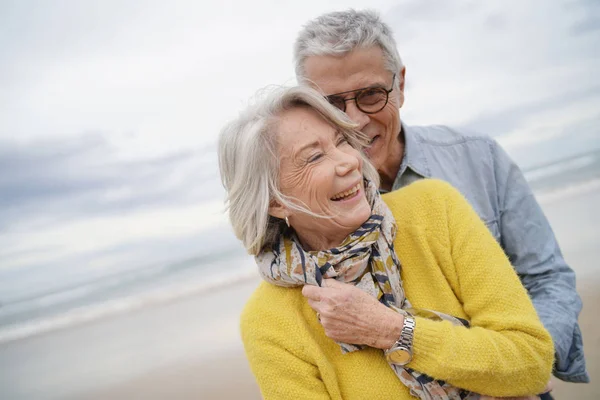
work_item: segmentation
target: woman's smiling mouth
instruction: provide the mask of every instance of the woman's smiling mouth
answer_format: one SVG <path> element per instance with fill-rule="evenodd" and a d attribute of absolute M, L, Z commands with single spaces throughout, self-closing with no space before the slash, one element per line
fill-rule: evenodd
<path fill-rule="evenodd" d="M 351 199 L 358 195 L 360 191 L 361 185 L 361 183 L 359 183 L 347 190 L 339 193 L 335 195 L 331 198 L 331 200 L 336 201 L 342 201 Z"/>

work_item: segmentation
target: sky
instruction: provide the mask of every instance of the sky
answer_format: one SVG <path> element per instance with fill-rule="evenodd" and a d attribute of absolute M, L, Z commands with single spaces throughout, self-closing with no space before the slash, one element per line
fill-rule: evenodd
<path fill-rule="evenodd" d="M 520 1 L 347 0 L 343 1 L 308 0 L 291 2 L 270 0 L 216 2 L 128 0 L 51 1 L 9 0 L 0 2 L 0 293 L 11 299 L 26 291 L 57 287 L 124 270 L 180 260 L 216 251 L 242 250 L 231 234 L 224 212 L 224 192 L 220 184 L 215 146 L 220 128 L 242 108 L 258 89 L 271 85 L 293 85 L 292 44 L 303 23 L 325 12 L 350 8 L 375 8 L 392 28 L 407 70 L 406 99 L 400 115 L 406 124 L 443 124 L 495 137 L 524 169 L 600 147 L 600 2 L 594 0 Z"/>

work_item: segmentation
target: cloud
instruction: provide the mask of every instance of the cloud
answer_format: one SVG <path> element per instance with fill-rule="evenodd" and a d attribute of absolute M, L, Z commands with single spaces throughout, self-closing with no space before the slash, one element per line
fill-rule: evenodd
<path fill-rule="evenodd" d="M 6 66 L 0 75 L 0 137 L 75 136 L 84 131 L 98 131 L 132 135 L 138 139 L 128 141 L 119 151 L 137 154 L 153 155 L 213 142 L 221 127 L 258 88 L 275 83 L 293 82 L 291 63 L 291 44 L 302 23 L 329 7 L 344 8 L 365 4 L 364 1 L 334 1 L 324 5 L 314 0 L 294 9 L 278 1 L 262 0 L 259 4 L 240 2 L 216 2 L 209 5 L 194 1 L 181 1 L 171 4 L 157 2 L 150 5 L 144 1 L 77 3 L 65 8 L 43 2 L 33 13 L 29 7 L 12 6 L 12 12 L 5 12 L 7 36 L 12 38 L 5 52 L 0 53 L 0 66 Z M 370 2 L 370 7 L 379 7 L 389 0 Z"/>
<path fill-rule="evenodd" d="M 23 144 L 5 140 L 0 142 L 0 169 L 8 172 L 0 176 L 0 192 L 4 193 L 0 201 L 0 229 L 6 229 L 8 223 L 14 224 L 16 219 L 24 219 L 51 213 L 57 220 L 84 215 L 104 215 L 130 211 L 139 207 L 174 206 L 203 202 L 222 194 L 218 180 L 215 147 L 207 147 L 138 160 L 120 159 L 117 151 L 102 134 L 90 134 L 75 138 L 42 139 Z"/>
<path fill-rule="evenodd" d="M 597 1 L 591 0 L 580 0 L 567 3 L 564 6 L 565 10 L 570 11 L 574 11 L 579 14 L 579 18 L 573 22 L 570 28 L 570 33 L 574 35 L 585 35 L 592 34 L 596 31 L 600 30 L 600 5 Z"/>
<path fill-rule="evenodd" d="M 118 154 L 103 135 L 94 134 L 77 138 L 46 139 L 22 145 L 7 141 L 0 143 L 0 168 L 7 172 L 0 177 L 0 192 L 5 194 L 0 201 L 0 269 L 10 269 L 61 260 L 72 255 L 91 254 L 144 241 L 182 239 L 198 235 L 200 232 L 226 226 L 222 189 L 219 182 L 215 152 L 212 146 L 140 160 L 118 159 Z M 206 248 L 204 244 L 198 243 L 196 252 Z M 147 258 L 145 253 L 138 262 Z"/>
<path fill-rule="evenodd" d="M 600 32 L 589 30 L 584 35 L 571 29 L 596 12 L 597 6 L 587 2 L 555 2 L 552 6 L 540 1 L 514 3 L 508 8 L 500 1 L 443 3 L 438 9 L 428 1 L 397 5 L 386 17 L 395 31 L 401 54 L 407 66 L 407 88 L 402 115 L 404 122 L 411 124 L 446 124 L 497 137 L 507 148 L 512 155 L 528 165 L 531 159 L 541 162 L 572 155 L 574 148 L 557 145 L 559 137 L 572 134 L 587 135 L 590 125 L 593 133 L 598 131 L 593 127 L 597 120 L 595 109 L 600 109 L 600 81 L 596 72 L 600 66 L 595 47 L 600 38 Z M 537 11 L 543 7 L 545 11 L 543 16 Z M 581 145 L 587 141 L 573 140 Z M 540 147 L 542 141 L 548 144 Z"/>
<path fill-rule="evenodd" d="M 539 137 L 535 134 L 512 134 L 511 132 L 524 129 L 528 123 L 537 121 L 547 123 L 549 118 L 553 118 L 553 123 L 560 123 L 557 127 L 561 128 L 568 127 L 569 121 L 560 122 L 552 117 L 561 114 L 570 114 L 572 119 L 585 118 L 595 118 L 593 108 L 600 103 L 600 85 L 596 87 L 584 87 L 573 90 L 573 89 L 542 98 L 525 102 L 521 100 L 516 104 L 508 105 L 503 108 L 489 111 L 487 113 L 475 116 L 467 122 L 461 125 L 463 128 L 480 131 L 492 136 L 498 137 L 512 135 L 516 138 L 520 137 L 524 141 L 542 141 L 546 137 L 542 132 Z"/>

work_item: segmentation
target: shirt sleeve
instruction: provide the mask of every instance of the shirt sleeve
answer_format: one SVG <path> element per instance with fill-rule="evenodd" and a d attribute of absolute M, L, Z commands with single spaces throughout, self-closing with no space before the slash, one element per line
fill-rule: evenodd
<path fill-rule="evenodd" d="M 471 322 L 471 327 L 456 326 L 446 321 L 436 321 L 417 317 L 414 340 L 414 358 L 409 367 L 433 377 L 447 381 L 455 386 L 479 393 L 499 397 L 531 395 L 542 391 L 550 377 L 553 358 L 553 348 L 551 338 L 540 321 L 526 291 L 502 250 L 476 213 L 458 191 L 440 180 L 432 189 L 432 196 L 442 196 L 445 203 L 447 227 L 436 235 L 450 253 L 451 267 L 458 283 L 454 290 Z"/>
<path fill-rule="evenodd" d="M 556 357 L 554 373 L 559 379 L 572 382 L 589 382 L 589 377 L 586 371 L 581 332 L 577 320 L 582 307 L 582 302 L 576 291 L 575 274 L 565 261 L 550 225 L 535 198 L 520 169 L 497 143 L 493 142 L 494 165 L 500 206 L 499 225 L 502 246 L 530 295 L 539 317 L 552 336 L 555 348 Z"/>

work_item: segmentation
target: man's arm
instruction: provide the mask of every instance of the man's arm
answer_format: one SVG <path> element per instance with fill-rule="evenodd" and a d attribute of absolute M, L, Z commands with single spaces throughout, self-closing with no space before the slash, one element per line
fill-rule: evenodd
<path fill-rule="evenodd" d="M 554 234 L 547 220 L 519 168 L 495 141 L 493 147 L 500 213 L 499 218 L 499 227 L 501 234 L 501 244 L 531 297 L 539 317 L 552 336 L 556 355 L 554 375 L 561 380 L 572 382 L 589 382 L 589 377 L 586 371 L 582 338 L 577 319 L 583 303 L 576 291 L 574 271 L 566 264 Z"/>

